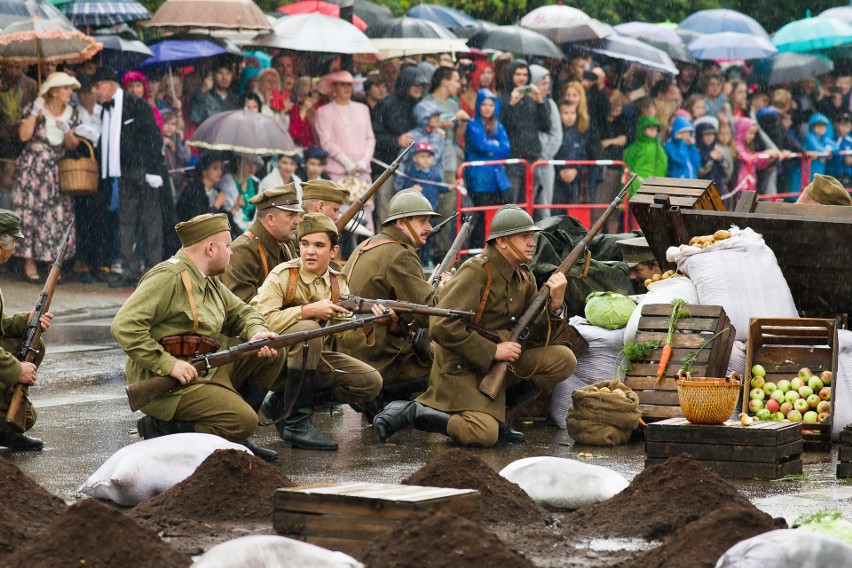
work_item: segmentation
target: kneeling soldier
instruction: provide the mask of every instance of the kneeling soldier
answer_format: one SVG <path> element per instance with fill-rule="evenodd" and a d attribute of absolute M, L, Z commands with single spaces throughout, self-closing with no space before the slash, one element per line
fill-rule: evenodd
<path fill-rule="evenodd" d="M 500 341 L 495 343 L 469 327 L 464 320 L 432 317 L 430 323 L 431 338 L 434 343 L 434 358 L 428 390 L 413 402 L 396 401 L 389 404 L 373 421 L 377 436 L 383 441 L 405 426 L 445 434 L 462 445 L 492 446 L 498 441 L 523 441 L 523 434 L 515 431 L 505 421 L 505 387 L 493 401 L 478 391 L 479 382 L 495 361 L 510 362 L 506 386 L 530 379 L 549 393 L 558 382 L 570 377 L 576 364 L 572 351 L 564 345 L 546 345 L 524 349 L 518 343 L 508 342 L 510 321 L 524 313 L 537 294 L 535 279 L 525 264 L 532 260 L 535 247 L 533 233 L 540 230 L 529 215 L 515 205 L 506 205 L 499 209 L 493 219 L 487 245 L 481 254 L 465 262 L 447 283 L 438 306 L 475 312 L 474 327 L 496 333 Z M 551 292 L 550 301 L 529 331 L 532 342 L 557 334 L 564 321 L 565 307 L 563 301 L 567 283 L 566 277 L 557 271 L 545 282 Z"/>
<path fill-rule="evenodd" d="M 303 344 L 289 347 L 287 358 L 287 381 L 301 382 L 292 413 L 284 415 L 291 403 L 284 395 L 284 388 L 279 384 L 263 406 L 263 412 L 273 419 L 285 444 L 305 449 L 336 450 L 338 446 L 336 442 L 322 434 L 311 422 L 315 404 L 314 393 L 316 388 L 331 388 L 337 400 L 343 403 L 357 403 L 372 399 L 382 387 L 382 376 L 374 368 L 356 359 L 335 351 L 335 345 L 356 348 L 368 342 L 373 343 L 373 333 L 362 328 L 341 333 L 332 337 L 318 338 Z M 330 217 L 317 213 L 304 214 L 298 226 L 297 234 L 301 258 L 281 264 L 272 271 L 252 301 L 252 306 L 263 315 L 272 331 L 286 333 L 315 329 L 354 317 L 336 303 L 342 295 L 349 295 L 349 289 L 342 274 L 330 268 L 329 264 L 339 251 L 337 230 Z M 382 308 L 376 306 L 375 313 L 382 314 Z"/>

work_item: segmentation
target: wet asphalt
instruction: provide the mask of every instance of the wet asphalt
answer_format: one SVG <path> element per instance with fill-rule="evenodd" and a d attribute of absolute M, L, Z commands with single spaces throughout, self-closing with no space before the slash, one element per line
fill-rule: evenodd
<path fill-rule="evenodd" d="M 45 337 L 49 350 L 39 370 L 37 386 L 31 389 L 31 397 L 38 410 L 38 422 L 30 433 L 45 440 L 45 450 L 37 453 L 15 452 L 0 448 L 0 456 L 12 462 L 47 489 L 70 503 L 83 497 L 76 490 L 113 452 L 138 441 L 135 422 L 142 414 L 130 412 L 124 392 L 124 356 L 109 334 L 110 320 L 129 291 L 115 292 L 100 287 L 69 284 L 59 288 L 55 305 L 57 317 Z M 353 481 L 399 482 L 437 454 L 453 447 L 444 436 L 412 431 L 399 432 L 384 445 L 377 440 L 370 425 L 348 407 L 341 406 L 315 414 L 314 424 L 341 444 L 337 452 L 316 452 L 283 448 L 272 425 L 259 428 L 254 440 L 281 452 L 275 465 L 298 484 Z M 805 453 L 804 475 L 778 481 L 730 480 L 761 509 L 792 522 L 800 515 L 828 509 L 837 509 L 852 521 L 852 482 L 835 479 L 837 446 L 831 451 Z M 630 479 L 644 469 L 643 445 L 638 442 L 615 448 L 602 448 L 574 445 L 567 433 L 538 423 L 523 423 L 519 427 L 527 436 L 527 444 L 472 450 L 497 471 L 514 460 L 531 456 L 546 455 L 583 460 L 611 468 Z M 38 288 L 5 280 L 0 281 L 6 300 L 6 313 L 25 309 L 38 293 Z"/>

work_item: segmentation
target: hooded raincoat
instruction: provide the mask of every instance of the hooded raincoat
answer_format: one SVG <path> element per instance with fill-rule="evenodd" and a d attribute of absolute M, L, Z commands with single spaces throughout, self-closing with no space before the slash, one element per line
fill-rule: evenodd
<path fill-rule="evenodd" d="M 465 151 L 465 161 L 503 160 L 509 157 L 511 149 L 508 137 L 504 127 L 499 120 L 501 109 L 500 99 L 491 91 L 487 89 L 481 89 L 477 96 L 475 115 L 468 125 L 465 135 L 466 144 Z M 468 191 L 472 193 L 492 193 L 505 191 L 509 189 L 510 185 L 507 174 L 501 165 L 483 166 L 465 168 L 465 182 Z M 495 102 L 495 128 L 489 132 L 486 128 L 486 124 L 479 114 L 482 104 L 487 98 Z"/>
<path fill-rule="evenodd" d="M 642 116 L 637 120 L 635 140 L 627 146 L 623 154 L 624 160 L 630 171 L 637 174 L 641 181 L 651 176 L 665 176 L 668 169 L 668 158 L 664 149 L 657 138 L 646 136 L 643 131 L 651 126 L 660 127 L 660 122 L 653 116 Z M 632 185 L 629 191 L 631 198 L 641 185 L 641 183 Z"/>
<path fill-rule="evenodd" d="M 664 146 L 669 160 L 668 176 L 675 178 L 696 179 L 701 165 L 701 158 L 694 143 L 688 143 L 681 138 L 677 138 L 678 134 L 689 131 L 694 132 L 694 128 L 689 120 L 683 117 L 677 117 L 674 121 L 669 142 Z"/>

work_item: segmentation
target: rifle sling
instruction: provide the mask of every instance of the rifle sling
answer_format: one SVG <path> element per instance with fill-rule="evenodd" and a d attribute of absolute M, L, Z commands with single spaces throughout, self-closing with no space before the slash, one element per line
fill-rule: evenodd
<path fill-rule="evenodd" d="M 399 241 L 387 238 L 372 240 L 376 237 L 374 237 L 357 247 L 353 256 L 350 260 L 349 269 L 346 275 L 347 279 L 351 279 L 351 275 L 357 262 L 363 253 L 383 245 L 391 243 L 399 243 Z"/>
<path fill-rule="evenodd" d="M 259 239 L 257 239 L 253 232 L 247 229 L 243 234 L 251 240 L 257 240 L 257 249 L 260 256 L 263 267 L 264 273 L 264 280 L 269 274 L 269 269 L 267 257 L 266 253 Z"/>
<path fill-rule="evenodd" d="M 187 293 L 193 317 L 193 321 L 192 334 L 196 334 L 199 326 L 199 317 L 197 307 L 192 292 L 192 285 L 188 270 L 184 269 L 180 273 L 181 278 Z"/>
<path fill-rule="evenodd" d="M 295 299 L 299 275 L 299 267 L 288 267 L 288 286 L 283 305 L 283 307 L 290 307 L 292 303 Z M 338 278 L 334 274 L 330 274 L 331 300 L 333 303 L 337 303 L 340 298 L 340 291 Z"/>

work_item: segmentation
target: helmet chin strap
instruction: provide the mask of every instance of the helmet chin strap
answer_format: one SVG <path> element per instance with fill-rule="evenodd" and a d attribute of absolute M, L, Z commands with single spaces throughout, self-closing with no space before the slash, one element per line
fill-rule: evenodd
<path fill-rule="evenodd" d="M 507 245 L 517 256 L 522 262 L 526 262 L 526 256 L 514 245 L 508 237 L 504 237 L 505 241 Z"/>
<path fill-rule="evenodd" d="M 407 217 L 402 218 L 403 223 L 406 227 L 410 234 L 412 239 L 412 245 L 416 248 L 421 245 L 419 237 Z"/>

